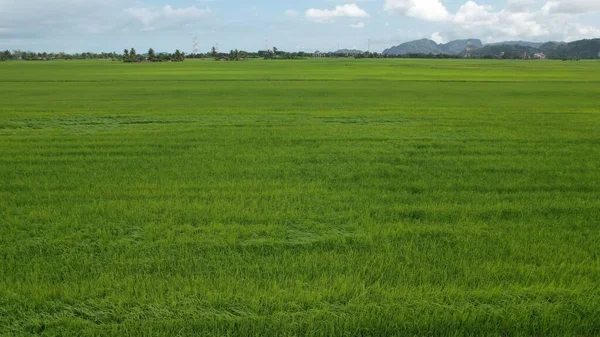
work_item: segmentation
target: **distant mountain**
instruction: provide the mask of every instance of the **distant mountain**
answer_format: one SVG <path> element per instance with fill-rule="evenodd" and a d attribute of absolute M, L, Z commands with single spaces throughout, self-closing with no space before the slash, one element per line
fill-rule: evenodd
<path fill-rule="evenodd" d="M 483 47 L 482 43 L 479 39 L 463 40 L 457 40 L 444 44 L 439 44 L 434 41 L 427 39 L 422 39 L 404 43 L 394 47 L 384 50 L 382 54 L 389 55 L 422 54 L 439 54 L 458 55 L 465 52 L 469 41 L 471 41 L 472 48 L 475 49 Z"/>
<path fill-rule="evenodd" d="M 563 42 L 549 42 L 536 46 L 527 46 L 520 44 L 492 44 L 486 45 L 482 48 L 474 50 L 472 54 L 473 57 L 492 57 L 515 58 L 521 58 L 526 54 L 530 56 L 536 53 L 544 53 L 548 58 L 555 59 L 589 59 L 600 58 L 600 39 L 593 39 L 589 40 L 580 40 L 567 43 Z"/>
<path fill-rule="evenodd" d="M 510 46 L 521 45 L 519 46 L 538 48 L 544 44 L 544 42 L 539 42 L 519 41 L 503 41 L 505 42 L 501 42 L 485 44 L 487 46 L 507 45 Z"/>
<path fill-rule="evenodd" d="M 435 53 L 439 52 L 438 44 L 431 40 L 425 39 L 421 39 L 423 40 L 410 41 L 388 49 L 384 50 L 382 54 L 389 55 L 396 55 L 415 54 L 419 53 L 424 54 Z"/>
<path fill-rule="evenodd" d="M 360 50 L 354 49 L 341 49 L 336 51 L 335 50 L 334 54 L 338 54 L 349 55 L 363 54 L 364 52 Z"/>
<path fill-rule="evenodd" d="M 546 43 L 539 47 L 539 50 L 547 55 L 551 58 L 581 58 L 585 59 L 594 58 L 600 58 L 600 39 L 591 39 L 589 40 L 581 40 L 568 43 L 560 43 L 552 42 Z"/>
<path fill-rule="evenodd" d="M 474 49 L 482 48 L 483 46 L 482 42 L 478 39 L 467 39 L 463 40 L 456 40 L 443 44 L 438 45 L 441 49 L 444 54 L 454 55 L 458 55 L 465 52 L 467 48 L 469 41 L 471 42 L 471 47 Z"/>
<path fill-rule="evenodd" d="M 522 41 L 509 41 L 484 45 L 480 40 L 476 39 L 455 40 L 444 44 L 440 44 L 428 39 L 422 39 L 404 43 L 383 51 L 384 55 L 430 54 L 464 55 L 470 40 L 472 48 L 472 56 L 478 58 L 488 58 L 492 57 L 515 58 L 531 57 L 534 53 L 544 53 L 548 58 L 557 59 L 585 59 L 600 58 L 600 39 L 582 40 L 567 43 L 563 42 L 546 42 L 546 43 Z"/>
<path fill-rule="evenodd" d="M 508 58 L 512 59 L 517 58 L 522 58 L 527 55 L 532 55 L 538 52 L 536 48 L 527 46 L 523 46 L 519 44 L 510 45 L 506 44 L 489 44 L 491 45 L 486 45 L 482 48 L 474 50 L 471 55 L 472 57 L 479 58 Z"/>

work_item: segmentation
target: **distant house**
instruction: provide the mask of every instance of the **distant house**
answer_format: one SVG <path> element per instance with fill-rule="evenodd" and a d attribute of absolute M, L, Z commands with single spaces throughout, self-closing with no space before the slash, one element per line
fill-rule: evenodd
<path fill-rule="evenodd" d="M 534 59 L 547 59 L 547 58 L 546 54 L 542 53 L 535 53 L 533 56 Z"/>
<path fill-rule="evenodd" d="M 224 55 L 221 55 L 219 59 L 221 61 L 229 61 L 229 57 Z"/>

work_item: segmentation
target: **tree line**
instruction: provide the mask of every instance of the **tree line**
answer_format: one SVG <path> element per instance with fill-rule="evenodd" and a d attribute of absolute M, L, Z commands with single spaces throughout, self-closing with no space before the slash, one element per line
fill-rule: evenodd
<path fill-rule="evenodd" d="M 14 51 L 8 51 L 0 52 L 0 61 L 20 60 L 29 61 L 72 60 L 91 60 L 95 59 L 119 61 L 128 63 L 147 62 L 181 62 L 187 59 L 213 59 L 219 61 L 239 61 L 258 58 L 270 60 L 279 59 L 302 59 L 314 57 L 331 58 L 355 58 L 359 59 L 368 58 L 459 58 L 463 56 L 448 55 L 444 54 L 418 54 L 388 55 L 375 52 L 350 53 L 326 52 L 289 52 L 278 50 L 276 47 L 271 50 L 260 50 L 256 52 L 251 52 L 235 49 L 227 53 L 218 52 L 214 46 L 208 53 L 196 53 L 186 54 L 178 50 L 173 53 L 156 53 L 152 47 L 144 54 L 138 54 L 135 48 L 125 49 L 121 55 L 114 52 L 108 53 L 77 53 L 73 54 L 59 53 Z"/>
<path fill-rule="evenodd" d="M 0 51 L 0 61 L 18 60 L 33 61 L 60 60 L 67 60 L 106 59 L 110 60 L 119 58 L 118 54 L 113 52 L 111 53 L 87 53 L 89 52 L 70 54 L 62 52 L 58 53 L 46 52 L 33 52 L 17 50 L 11 51 L 8 50 L 4 51 Z"/>
<path fill-rule="evenodd" d="M 153 48 L 150 48 L 146 54 L 137 54 L 135 47 L 130 49 L 124 49 L 124 51 L 121 60 L 126 63 L 149 62 L 182 62 L 186 59 L 185 53 L 178 50 L 171 54 L 169 53 L 156 53 Z"/>
<path fill-rule="evenodd" d="M 134 48 L 129 49 L 125 49 L 121 55 L 115 52 L 107 53 L 93 53 L 89 52 L 69 54 L 68 53 L 30 52 L 17 50 L 13 51 L 0 51 L 0 61 L 22 60 L 23 61 L 40 61 L 63 60 L 106 60 L 119 61 L 128 63 L 137 62 L 180 62 L 184 61 L 186 57 L 185 53 L 177 50 L 173 53 L 156 53 L 151 47 L 146 54 L 138 54 Z"/>
<path fill-rule="evenodd" d="M 227 53 L 219 52 L 216 47 L 212 47 L 210 51 L 206 53 L 194 53 L 186 54 L 178 50 L 173 53 L 156 53 L 154 49 L 150 48 L 145 54 L 139 54 L 135 48 L 128 49 L 124 49 L 121 55 L 115 52 L 105 53 L 94 53 L 90 52 L 70 54 L 66 53 L 30 52 L 17 50 L 0 52 L 0 61 L 18 60 L 31 61 L 72 60 L 90 60 L 94 59 L 120 61 L 128 63 L 149 62 L 180 62 L 186 59 L 213 59 L 219 61 L 240 61 L 248 59 L 256 59 L 260 58 L 269 60 L 280 59 L 303 59 L 313 57 L 323 57 L 340 58 L 345 57 L 368 58 L 378 58 L 384 55 L 377 53 L 365 53 L 358 55 L 351 55 L 340 53 L 330 52 L 326 53 L 316 52 L 289 52 L 280 50 L 276 47 L 269 50 L 260 50 L 256 52 L 250 52 L 236 49 L 232 50 Z"/>
<path fill-rule="evenodd" d="M 187 54 L 186 58 L 211 58 L 217 61 L 240 61 L 248 59 L 255 59 L 259 58 L 268 59 L 295 59 L 311 57 L 313 53 L 299 52 L 298 53 L 281 51 L 276 47 L 269 50 L 260 50 L 256 52 L 250 52 L 242 50 L 234 49 L 227 53 L 219 52 L 214 45 L 208 53 Z"/>
<path fill-rule="evenodd" d="M 74 60 L 111 60 L 129 63 L 148 62 L 181 62 L 187 59 L 213 59 L 219 61 L 240 61 L 260 58 L 268 60 L 284 59 L 327 58 L 354 58 L 358 59 L 373 58 L 409 58 L 432 59 L 457 59 L 464 58 L 464 55 L 435 54 L 431 53 L 391 54 L 385 54 L 374 52 L 355 52 L 351 53 L 337 52 L 290 52 L 282 51 L 275 47 L 270 50 L 260 50 L 256 52 L 251 52 L 235 49 L 227 53 L 219 52 L 214 46 L 208 53 L 196 53 L 186 54 L 177 49 L 174 53 L 156 53 L 152 47 L 144 54 L 138 54 L 135 48 L 125 49 L 121 55 L 115 52 L 105 53 L 95 53 L 89 52 L 69 54 L 63 52 L 59 53 L 45 52 L 31 52 L 18 50 L 10 51 L 0 51 L 0 61 L 22 60 L 27 61 Z M 531 56 L 538 49 L 527 47 L 501 45 L 503 46 L 489 46 L 473 52 L 472 58 L 490 58 L 521 59 L 524 54 Z M 547 52 L 548 58 L 561 59 L 600 58 L 600 46 L 597 52 L 590 54 L 587 49 L 582 48 L 578 45 L 564 44 L 549 44 Z"/>

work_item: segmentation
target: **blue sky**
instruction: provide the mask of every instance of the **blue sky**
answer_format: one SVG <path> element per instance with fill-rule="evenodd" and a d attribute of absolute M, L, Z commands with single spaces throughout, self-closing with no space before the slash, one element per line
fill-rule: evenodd
<path fill-rule="evenodd" d="M 355 48 L 367 50 L 369 38 L 373 52 L 413 39 L 428 38 L 443 42 L 459 38 L 479 38 L 486 42 L 514 40 L 547 41 L 600 37 L 600 0 L 357 0 L 273 0 L 251 1 L 227 0 L 0 0 L 0 49 L 17 49 L 37 51 L 120 51 L 124 48 L 134 47 L 139 50 L 146 50 L 151 47 L 158 51 L 171 51 L 177 48 L 188 52 L 192 51 L 192 39 L 197 36 L 200 51 L 207 51 L 218 42 L 221 51 L 235 48 L 253 51 L 264 49 L 266 39 L 269 47 L 292 51 L 330 51 L 339 48 Z"/>

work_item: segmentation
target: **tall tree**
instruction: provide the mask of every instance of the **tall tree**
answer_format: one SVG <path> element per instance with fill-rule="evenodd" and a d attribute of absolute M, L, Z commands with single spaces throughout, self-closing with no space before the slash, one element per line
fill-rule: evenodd
<path fill-rule="evenodd" d="M 0 54 L 0 60 L 7 61 L 12 59 L 12 56 L 10 51 L 7 50 Z"/>
<path fill-rule="evenodd" d="M 150 48 L 148 51 L 148 59 L 150 62 L 154 62 L 156 57 L 155 54 L 155 52 L 153 48 Z"/>
<path fill-rule="evenodd" d="M 211 49 L 211 56 L 216 59 L 217 57 L 217 53 L 216 48 L 214 45 Z"/>
<path fill-rule="evenodd" d="M 174 54 L 173 57 L 172 61 L 180 62 L 184 61 L 185 57 L 185 54 L 179 50 L 177 49 Z"/>

